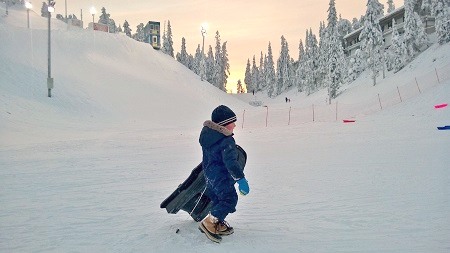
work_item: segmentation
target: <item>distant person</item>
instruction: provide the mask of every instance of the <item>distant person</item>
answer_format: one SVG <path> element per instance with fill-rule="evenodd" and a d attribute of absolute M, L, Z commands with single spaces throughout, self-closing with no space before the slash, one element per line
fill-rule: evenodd
<path fill-rule="evenodd" d="M 199 139 L 200 145 L 202 146 L 203 158 L 202 160 L 204 175 L 206 182 L 206 189 L 205 193 L 211 200 L 212 205 L 210 214 L 203 219 L 198 228 L 211 240 L 215 242 L 221 242 L 221 236 L 233 234 L 234 230 L 225 220 L 226 216 L 230 213 L 234 213 L 238 200 L 238 196 L 234 186 L 237 182 L 239 186 L 239 192 L 243 195 L 249 194 L 249 186 L 244 174 L 243 169 L 238 161 L 238 155 L 235 141 L 233 137 L 233 131 L 236 125 L 236 115 L 231 109 L 224 105 L 220 105 L 212 111 L 211 120 L 205 121 Z"/>
<path fill-rule="evenodd" d="M 255 95 L 255 90 L 252 90 L 253 95 Z"/>

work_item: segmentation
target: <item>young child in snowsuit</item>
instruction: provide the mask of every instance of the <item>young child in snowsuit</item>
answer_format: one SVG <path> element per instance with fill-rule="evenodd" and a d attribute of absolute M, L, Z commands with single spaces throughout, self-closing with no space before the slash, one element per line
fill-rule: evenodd
<path fill-rule="evenodd" d="M 199 229 L 206 234 L 208 238 L 216 242 L 220 242 L 222 235 L 228 235 L 234 232 L 233 228 L 225 221 L 227 215 L 236 211 L 235 207 L 238 201 L 238 196 L 234 187 L 235 183 L 238 183 L 240 193 L 244 195 L 249 194 L 249 186 L 242 169 L 238 161 L 238 155 L 234 138 L 233 137 L 233 130 L 236 125 L 236 115 L 231 109 L 224 105 L 220 105 L 212 111 L 211 119 L 204 122 L 199 140 L 203 153 L 203 169 L 206 182 L 206 195 L 211 199 L 212 205 L 210 213 L 199 225 Z"/>

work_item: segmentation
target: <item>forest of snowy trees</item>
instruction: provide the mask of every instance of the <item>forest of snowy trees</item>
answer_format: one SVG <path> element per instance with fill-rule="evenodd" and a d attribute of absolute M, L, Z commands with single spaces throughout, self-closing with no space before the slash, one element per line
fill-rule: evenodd
<path fill-rule="evenodd" d="M 343 84 L 353 81 L 364 71 L 370 72 L 374 86 L 380 78 L 384 78 L 386 71 L 399 71 L 418 54 L 430 45 L 430 40 L 420 17 L 432 17 L 435 21 L 435 33 L 438 43 L 442 44 L 450 42 L 450 17 L 448 0 L 405 0 L 403 8 L 405 12 L 404 21 L 400 30 L 394 19 L 392 23 L 391 44 L 386 48 L 382 30 L 379 23 L 380 18 L 396 10 L 392 0 L 387 0 L 386 7 L 377 0 L 367 0 L 367 8 L 364 15 L 351 21 L 341 18 L 336 9 L 335 0 L 330 0 L 329 4 L 327 20 L 320 23 L 318 37 L 313 33 L 311 28 L 307 29 L 304 41 L 300 39 L 298 46 L 298 56 L 295 60 L 291 55 L 288 42 L 284 36 L 280 37 L 281 47 L 278 58 L 275 59 L 270 41 L 267 47 L 267 52 L 260 52 L 259 59 L 254 54 L 252 61 L 248 58 L 243 83 L 239 79 L 237 84 L 238 92 L 260 92 L 265 93 L 270 97 L 275 97 L 288 90 L 295 89 L 308 95 L 323 89 L 327 89 L 329 101 L 337 97 Z M 186 40 L 182 37 L 180 52 L 174 54 L 172 28 L 169 20 L 164 23 L 164 28 L 161 40 L 161 51 L 174 58 L 205 80 L 223 91 L 227 92 L 227 82 L 230 68 L 226 41 L 222 42 L 219 31 L 215 35 L 215 44 L 214 48 L 210 45 L 203 49 L 199 43 L 194 55 L 187 52 Z M 141 42 L 145 41 L 144 23 L 138 24 L 134 33 L 126 19 L 123 24 L 123 28 L 117 25 L 103 6 L 98 22 L 108 26 L 110 33 L 124 33 L 129 37 Z M 346 55 L 344 49 L 345 43 L 344 36 L 359 30 L 359 48 L 352 56 Z M 44 3 L 41 10 L 46 10 Z M 42 15 L 46 15 L 46 11 L 42 11 Z"/>
<path fill-rule="evenodd" d="M 377 84 L 377 78 L 385 75 L 385 71 L 398 71 L 431 44 L 420 16 L 434 17 L 437 41 L 441 44 L 450 42 L 449 0 L 404 0 L 405 16 L 402 33 L 400 34 L 394 19 L 392 26 L 392 43 L 387 49 L 384 44 L 383 32 L 378 21 L 385 15 L 384 6 L 377 0 L 368 0 L 366 13 L 359 19 L 353 18 L 352 22 L 338 17 L 335 5 L 335 0 L 330 0 L 329 4 L 327 22 L 320 23 L 318 39 L 311 28 L 306 31 L 305 44 L 301 39 L 298 48 L 298 59 L 294 60 L 289 54 L 288 41 L 281 35 L 281 47 L 276 67 L 275 66 L 270 41 L 266 55 L 262 51 L 258 64 L 255 55 L 251 63 L 248 58 L 244 81 L 248 92 L 264 92 L 270 97 L 275 97 L 288 90 L 295 88 L 300 92 L 304 92 L 308 95 L 324 88 L 328 89 L 329 102 L 338 96 L 340 87 L 344 84 L 353 81 L 364 71 L 369 71 L 373 80 L 373 85 Z M 360 47 L 353 56 L 349 57 L 344 54 L 344 36 L 358 29 L 362 29 L 359 35 Z M 392 12 L 396 9 L 392 0 L 387 0 L 387 14 Z"/>

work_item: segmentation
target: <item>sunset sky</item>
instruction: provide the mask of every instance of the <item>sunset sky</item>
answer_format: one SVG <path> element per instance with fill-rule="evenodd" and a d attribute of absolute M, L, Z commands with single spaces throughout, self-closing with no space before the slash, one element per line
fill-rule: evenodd
<path fill-rule="evenodd" d="M 226 87 L 234 89 L 239 78 L 243 82 L 247 60 L 256 55 L 258 66 L 261 51 L 266 54 L 268 43 L 271 42 L 275 62 L 279 55 L 281 36 L 284 35 L 288 42 L 291 57 L 297 60 L 299 40 L 305 40 L 306 29 L 312 28 L 317 37 L 320 21 L 326 21 L 329 0 L 257 0 L 231 0 L 225 1 L 209 0 L 171 0 L 159 1 L 137 0 L 130 1 L 116 0 L 56 0 L 56 13 L 65 14 L 65 1 L 67 1 L 68 14 L 75 14 L 79 19 L 82 8 L 85 25 L 93 19 L 88 10 L 94 6 L 99 14 L 101 8 L 105 7 L 107 12 L 117 25 L 128 21 L 134 33 L 138 24 L 150 21 L 160 21 L 163 30 L 164 21 L 170 20 L 172 28 L 175 53 L 180 51 L 182 36 L 186 39 L 188 53 L 194 55 L 198 44 L 202 44 L 202 37 L 200 29 L 202 23 L 208 23 L 208 29 L 205 41 L 205 53 L 207 52 L 209 45 L 215 46 L 215 32 L 219 31 L 222 43 L 226 41 L 230 63 L 230 76 Z M 336 10 L 345 19 L 351 20 L 364 14 L 366 10 L 366 0 L 336 0 Z M 404 1 L 397 0 L 393 2 L 397 8 L 403 5 Z M 385 13 L 387 8 L 387 0 L 380 1 L 385 7 Z M 40 12 L 40 4 L 34 7 L 35 11 Z M 96 14 L 95 21 L 99 20 Z"/>

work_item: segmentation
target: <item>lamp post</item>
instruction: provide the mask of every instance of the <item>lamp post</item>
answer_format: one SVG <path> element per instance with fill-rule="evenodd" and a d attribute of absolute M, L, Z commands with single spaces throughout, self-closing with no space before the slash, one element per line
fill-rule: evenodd
<path fill-rule="evenodd" d="M 25 6 L 27 10 L 27 27 L 30 28 L 30 24 L 29 15 L 30 9 L 32 9 L 32 5 L 31 2 L 27 2 L 29 1 L 25 2 Z"/>
<path fill-rule="evenodd" d="M 202 54 L 201 67 L 203 70 L 204 66 L 204 45 L 205 37 L 207 30 L 206 32 L 207 24 L 205 23 L 204 22 L 201 26 L 201 32 L 203 40 L 202 43 Z M 201 73 L 200 75 L 201 77 L 201 81 L 203 81 L 203 75 L 205 74 Z"/>
<path fill-rule="evenodd" d="M 90 9 L 90 13 L 92 16 L 92 30 L 94 30 L 94 22 L 96 11 L 95 7 L 91 7 Z"/>
<path fill-rule="evenodd" d="M 55 10 L 54 8 L 55 2 L 52 0 L 48 0 L 48 76 L 47 81 L 48 93 L 48 97 L 51 97 L 51 89 L 53 89 L 53 79 L 51 76 L 51 12 L 52 14 Z"/>

